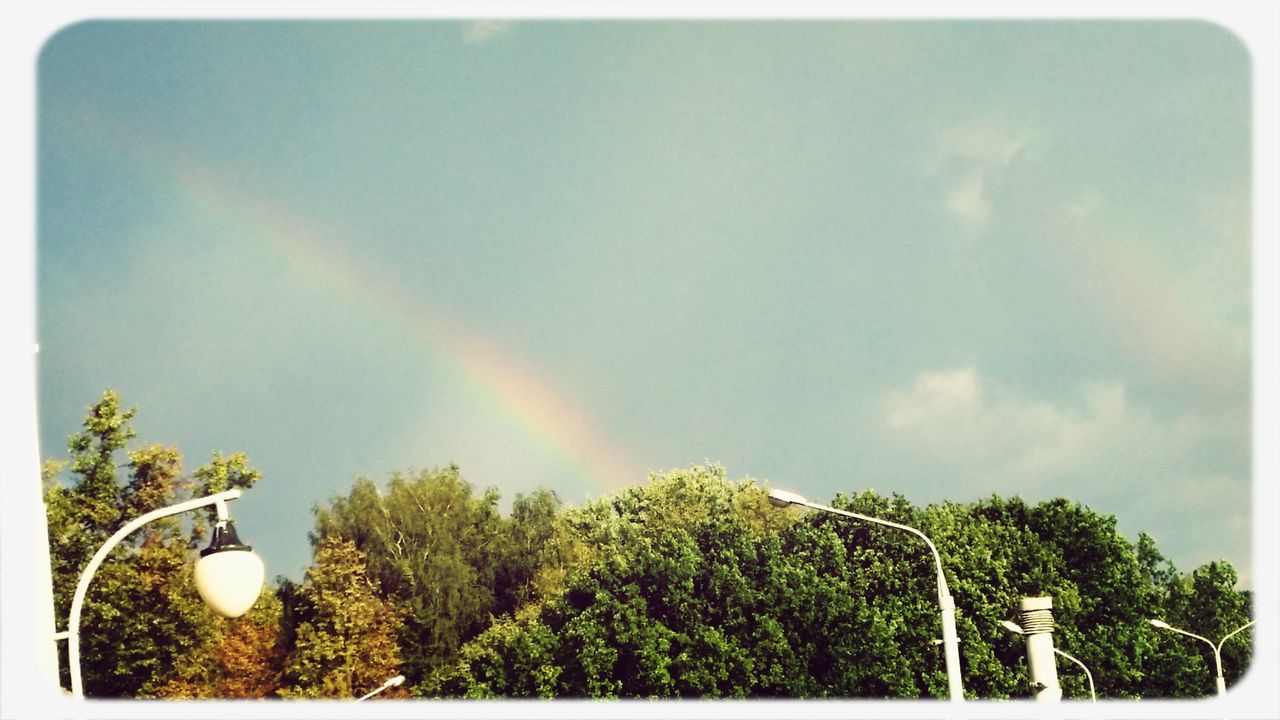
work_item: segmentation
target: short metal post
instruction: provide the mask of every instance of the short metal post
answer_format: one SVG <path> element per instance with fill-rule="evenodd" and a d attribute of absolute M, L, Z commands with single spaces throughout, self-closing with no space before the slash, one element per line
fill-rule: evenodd
<path fill-rule="evenodd" d="M 1022 598 L 1019 604 L 1019 614 L 1026 645 L 1031 684 L 1037 701 L 1056 702 L 1061 700 L 1062 690 L 1059 684 L 1056 669 L 1056 659 L 1052 636 L 1054 626 L 1051 597 Z"/>

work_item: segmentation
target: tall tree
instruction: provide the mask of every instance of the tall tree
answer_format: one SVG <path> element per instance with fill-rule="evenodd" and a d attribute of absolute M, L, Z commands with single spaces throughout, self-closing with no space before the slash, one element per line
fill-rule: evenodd
<path fill-rule="evenodd" d="M 117 454 L 135 434 L 131 421 L 137 408 L 121 411 L 119 395 L 108 388 L 97 403 L 90 408 L 81 430 L 71 435 L 68 440 L 69 462 L 50 458 L 44 465 L 44 498 L 47 510 L 55 602 L 58 618 L 66 618 L 80 573 L 97 550 L 119 526 L 121 487 L 117 479 Z M 69 463 L 71 470 L 71 481 L 65 484 L 59 476 Z"/>
<path fill-rule="evenodd" d="M 281 686 L 287 649 L 282 640 L 282 603 L 274 591 L 267 588 L 247 614 L 221 623 L 205 643 L 194 647 L 175 662 L 171 672 L 143 691 L 144 696 L 174 699 L 209 698 L 219 699 L 254 699 L 275 697 Z"/>
<path fill-rule="evenodd" d="M 392 474 L 385 495 L 369 478 L 358 479 L 348 496 L 333 498 L 327 506 L 316 508 L 316 529 L 312 534 L 312 544 L 318 548 L 327 538 L 348 538 L 367 560 L 369 573 L 385 596 L 410 609 L 399 638 L 405 674 L 412 684 L 454 653 L 461 644 L 485 628 L 496 603 L 495 578 L 502 553 L 502 521 L 497 509 L 498 495 L 491 489 L 477 497 L 454 465 L 445 469 Z"/>
<path fill-rule="evenodd" d="M 367 572 L 364 554 L 349 540 L 337 537 L 327 537 L 320 540 L 315 553 L 315 559 L 298 591 L 298 616 L 293 649 L 286 662 L 285 687 L 280 690 L 280 695 L 293 698 L 323 697 L 330 698 L 356 697 L 376 688 L 390 677 L 400 673 L 400 655 L 395 635 L 403 618 L 403 611 L 381 597 L 377 583 Z M 381 697 L 395 697 L 403 690 L 385 692 Z"/>
<path fill-rule="evenodd" d="M 469 696 L 946 697 L 947 679 L 940 645 L 935 563 L 923 541 L 899 530 L 819 512 L 782 511 L 766 506 L 761 488 L 751 480 L 728 482 L 719 467 L 674 471 L 561 515 L 579 551 L 558 593 L 496 622 L 417 688 L 421 694 Z M 1169 654 L 1167 639 L 1155 637 L 1145 615 L 1166 602 L 1170 620 L 1247 622 L 1249 596 L 1236 590 L 1230 566 L 1208 566 L 1173 584 L 1165 599 L 1155 581 L 1169 576 L 1149 538 L 1132 545 L 1116 532 L 1114 518 L 1062 499 L 1034 505 L 995 497 L 973 504 L 945 503 L 918 509 L 902 498 L 867 492 L 834 498 L 833 506 L 919 528 L 936 543 L 955 599 L 966 690 L 970 697 L 1027 697 L 1031 692 L 1022 643 L 998 624 L 1014 617 L 1021 597 L 1049 595 L 1054 599 L 1057 644 L 1093 668 L 1101 697 L 1204 695 L 1212 677 L 1202 672 L 1194 692 L 1162 680 L 1164 669 L 1186 666 L 1182 647 Z M 1059 674 L 1068 698 L 1088 697 L 1086 680 L 1072 668 Z"/>
<path fill-rule="evenodd" d="M 556 519 L 562 506 L 555 492 L 545 488 L 539 488 L 529 495 L 518 494 L 514 500 L 510 516 L 501 525 L 494 577 L 494 606 L 491 612 L 495 615 L 511 614 L 524 605 L 557 590 L 562 574 L 561 570 L 571 559 L 570 549 L 564 544 L 563 531 Z"/>
<path fill-rule="evenodd" d="M 122 541 L 100 566 L 86 595 L 81 617 L 81 667 L 86 696 L 129 697 L 152 694 L 194 650 L 208 645 L 218 633 L 219 620 L 205 607 L 194 587 L 189 566 L 193 559 L 183 527 L 185 521 L 201 522 L 194 519 L 165 518 L 148 524 Z M 52 460 L 45 462 L 45 498 L 58 625 L 65 626 L 76 586 L 89 560 L 118 528 L 134 518 L 191 496 L 192 484 L 182 477 L 182 456 L 177 448 L 153 445 L 127 450 L 128 465 L 118 467 L 116 458 L 135 435 L 131 422 L 137 409 L 121 410 L 118 395 L 109 389 L 89 411 L 82 430 L 70 436 L 70 462 Z M 259 476 L 242 462 L 242 478 L 250 485 Z M 64 481 L 59 473 L 69 465 L 72 477 Z M 214 464 L 197 472 L 211 473 L 220 460 L 216 456 Z M 119 477 L 121 467 L 128 472 L 124 483 Z M 68 670 L 64 668 L 63 679 L 69 684 Z"/>
<path fill-rule="evenodd" d="M 803 680 L 792 657 L 783 626 L 769 619 L 768 601 L 758 592 L 785 563 L 776 538 L 765 540 L 751 526 L 742 507 L 761 508 L 758 503 L 737 503 L 739 492 L 753 492 L 763 501 L 761 490 L 728 487 L 719 468 L 699 468 L 655 478 L 650 484 L 569 512 L 565 522 L 578 534 L 580 566 L 571 568 L 562 593 L 500 621 L 463 649 L 459 659 L 433 676 L 419 691 L 429 694 L 485 696 L 669 696 L 742 697 L 761 684 L 780 689 Z M 790 583 L 774 583 L 771 589 L 777 594 Z M 812 588 L 812 575 L 798 585 Z"/>
<path fill-rule="evenodd" d="M 1252 593 L 1235 590 L 1238 579 L 1234 568 L 1226 562 L 1209 562 L 1188 574 L 1171 579 L 1162 603 L 1151 607 L 1148 616 L 1164 620 L 1174 627 L 1199 635 L 1217 645 L 1230 633 L 1246 625 L 1252 619 Z M 1153 669 L 1148 675 L 1145 689 L 1148 695 L 1175 697 L 1196 697 L 1215 693 L 1217 669 L 1213 650 L 1209 644 L 1171 631 L 1148 628 L 1150 645 L 1154 656 Z M 1251 627 L 1235 635 L 1221 644 L 1222 669 L 1227 687 L 1235 684 L 1249 667 L 1252 659 L 1253 632 Z"/>

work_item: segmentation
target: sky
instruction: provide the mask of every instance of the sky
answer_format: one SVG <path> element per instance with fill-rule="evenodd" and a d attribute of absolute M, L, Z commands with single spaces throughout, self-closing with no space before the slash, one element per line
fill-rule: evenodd
<path fill-rule="evenodd" d="M 66 440 L 107 387 L 138 408 L 136 444 L 178 444 L 192 470 L 217 452 L 246 452 L 264 479 L 231 507 L 241 536 L 265 558 L 269 574 L 302 579 L 315 504 L 348 491 L 356 478 L 457 464 L 475 488 L 497 487 L 504 503 L 543 485 L 575 505 L 645 481 L 647 473 L 709 462 L 825 503 L 837 493 L 900 493 L 917 505 L 1018 495 L 1031 502 L 1062 496 L 1114 517 L 1127 538 L 1146 531 L 1182 572 L 1222 558 L 1251 578 L 1250 55 L 1224 28 L 1198 21 L 1080 22 L 591 22 L 86 22 L 64 29 L 46 43 L 38 62 L 36 302 L 38 426 L 41 457 L 66 457 Z"/>

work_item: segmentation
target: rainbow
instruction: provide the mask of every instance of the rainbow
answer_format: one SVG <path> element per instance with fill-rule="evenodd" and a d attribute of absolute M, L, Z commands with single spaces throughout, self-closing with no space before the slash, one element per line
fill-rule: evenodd
<path fill-rule="evenodd" d="M 267 240 L 295 266 L 303 269 L 308 279 L 360 306 L 405 336 L 412 337 L 430 359 L 451 372 L 471 395 L 493 408 L 530 443 L 541 447 L 588 489 L 610 490 L 643 480 L 642 468 L 626 452 L 598 430 L 599 425 L 585 409 L 573 402 L 570 395 L 520 361 L 517 355 L 433 310 L 417 295 L 393 281 L 393 275 L 344 249 L 340 239 L 273 202 L 250 196 L 219 178 L 202 165 L 189 161 L 178 163 L 174 173 L 183 196 L 205 213 L 216 213 Z"/>

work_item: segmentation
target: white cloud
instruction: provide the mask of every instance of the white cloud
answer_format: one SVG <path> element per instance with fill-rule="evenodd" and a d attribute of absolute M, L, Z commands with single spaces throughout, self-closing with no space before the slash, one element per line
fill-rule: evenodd
<path fill-rule="evenodd" d="M 989 187 L 1028 143 L 1029 133 L 1012 131 L 1000 123 L 958 125 L 938 134 L 930 164 L 930 172 L 939 177 L 947 211 L 969 233 L 977 233 L 986 229 L 996 213 Z"/>
<path fill-rule="evenodd" d="M 1092 216 L 1101 207 L 1102 203 L 1101 197 L 1095 192 L 1086 192 L 1064 203 L 1064 209 L 1068 217 L 1079 219 L 1083 219 Z"/>
<path fill-rule="evenodd" d="M 986 226 L 992 213 L 991 205 L 984 196 L 985 170 L 976 167 L 957 180 L 946 191 L 946 207 L 949 212 L 960 220 L 969 230 L 978 230 Z"/>
<path fill-rule="evenodd" d="M 1104 478 L 1169 464 L 1169 455 L 1185 452 L 1199 433 L 1193 420 L 1162 422 L 1143 409 L 1131 406 L 1122 383 L 1096 383 L 1082 386 L 1070 400 L 1057 403 L 1031 397 L 981 377 L 973 367 L 921 373 L 910 391 L 889 393 L 884 400 L 883 422 L 901 437 L 973 473 L 1001 483 L 1018 482 L 1038 486 L 1077 476 Z"/>
<path fill-rule="evenodd" d="M 896 393 L 890 397 L 887 418 L 888 425 L 897 429 L 903 429 L 951 420 L 963 415 L 971 414 L 981 400 L 979 379 L 973 368 L 939 372 L 925 373 L 919 376 L 912 391 L 906 394 Z"/>
<path fill-rule="evenodd" d="M 471 44 L 483 43 L 511 31 L 513 24 L 509 22 L 485 19 L 471 22 L 462 27 L 462 38 L 464 43 Z"/>
<path fill-rule="evenodd" d="M 1122 382 L 1083 384 L 1062 400 L 1039 398 L 986 378 L 972 367 L 921 372 L 909 389 L 884 394 L 879 409 L 884 441 L 893 454 L 922 477 L 946 477 L 946 487 L 938 489 L 951 499 L 977 498 L 987 494 L 1019 495 L 1033 502 L 1061 495 L 1117 517 L 1121 532 L 1132 538 L 1139 530 L 1153 534 L 1165 550 L 1180 558 L 1179 567 L 1185 570 L 1211 559 L 1226 558 L 1244 567 L 1250 555 L 1250 499 L 1247 428 L 1238 428 L 1232 419 L 1191 414 L 1166 419 L 1132 402 Z"/>

